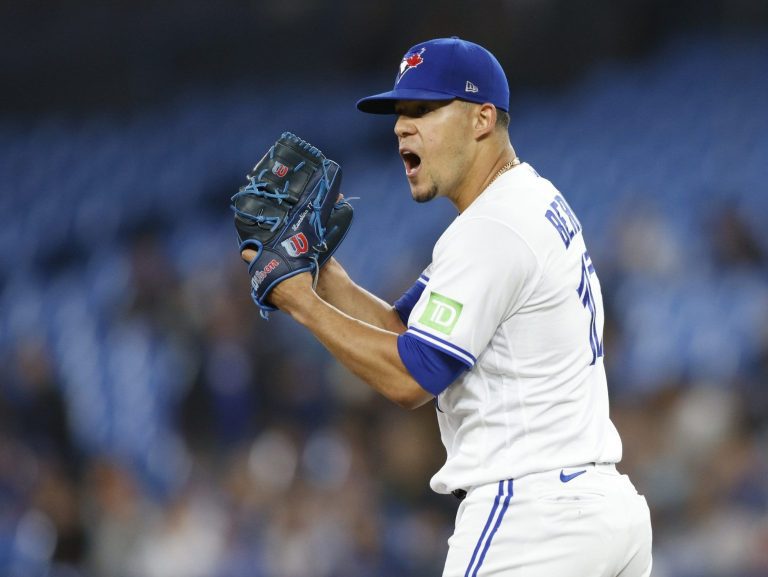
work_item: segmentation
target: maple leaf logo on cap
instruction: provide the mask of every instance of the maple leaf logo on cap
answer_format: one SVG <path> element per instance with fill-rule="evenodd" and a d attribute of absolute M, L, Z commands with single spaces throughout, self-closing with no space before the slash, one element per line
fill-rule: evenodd
<path fill-rule="evenodd" d="M 406 54 L 400 64 L 399 73 L 395 84 L 397 84 L 407 71 L 412 69 L 424 62 L 422 55 L 427 48 L 423 47 L 417 52 L 410 53 Z"/>

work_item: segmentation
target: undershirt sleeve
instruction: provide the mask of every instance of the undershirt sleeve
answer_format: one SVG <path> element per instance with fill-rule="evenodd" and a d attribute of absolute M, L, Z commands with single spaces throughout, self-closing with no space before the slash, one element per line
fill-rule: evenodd
<path fill-rule="evenodd" d="M 436 397 L 470 367 L 460 360 L 425 342 L 407 333 L 403 333 L 398 337 L 397 344 L 399 356 L 409 372 L 421 387 Z"/>
<path fill-rule="evenodd" d="M 404 326 L 408 326 L 408 320 L 412 310 L 418 301 L 429 279 L 423 273 L 418 279 L 393 305 L 395 310 L 399 316 Z"/>

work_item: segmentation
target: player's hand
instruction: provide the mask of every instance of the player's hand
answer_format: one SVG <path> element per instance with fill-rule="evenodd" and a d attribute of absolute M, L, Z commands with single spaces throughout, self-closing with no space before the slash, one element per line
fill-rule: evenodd
<path fill-rule="evenodd" d="M 295 304 L 300 298 L 314 292 L 312 287 L 313 281 L 311 272 L 304 272 L 281 281 L 270 292 L 268 300 L 273 306 L 290 313 L 291 305 Z M 249 264 L 256 256 L 256 251 L 252 249 L 244 249 L 241 253 L 241 258 Z"/>
<path fill-rule="evenodd" d="M 269 299 L 274 306 L 291 315 L 295 309 L 303 304 L 306 299 L 316 298 L 313 288 L 313 275 L 309 272 L 304 272 L 279 282 L 270 292 Z"/>
<path fill-rule="evenodd" d="M 256 256 L 256 251 L 252 249 L 246 249 L 241 252 L 241 257 L 245 262 L 250 263 Z"/>

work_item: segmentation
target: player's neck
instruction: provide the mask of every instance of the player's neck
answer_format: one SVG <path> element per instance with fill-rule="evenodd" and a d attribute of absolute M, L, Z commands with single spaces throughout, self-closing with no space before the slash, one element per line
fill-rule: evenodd
<path fill-rule="evenodd" d="M 476 168 L 466 181 L 465 185 L 461 187 L 462 193 L 453 203 L 460 214 L 465 211 L 490 185 L 496 179 L 509 170 L 517 166 L 520 162 L 511 143 L 497 150 L 495 155 L 482 154 L 474 165 Z M 486 161 L 486 157 L 492 159 Z"/>

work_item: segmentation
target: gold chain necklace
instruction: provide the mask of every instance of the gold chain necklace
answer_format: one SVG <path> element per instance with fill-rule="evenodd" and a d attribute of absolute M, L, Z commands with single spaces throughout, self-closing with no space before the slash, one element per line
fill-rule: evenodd
<path fill-rule="evenodd" d="M 516 157 L 510 161 L 500 168 L 498 172 L 494 176 L 491 180 L 488 185 L 489 186 L 499 177 L 505 172 L 517 165 L 521 164 L 520 158 Z"/>

